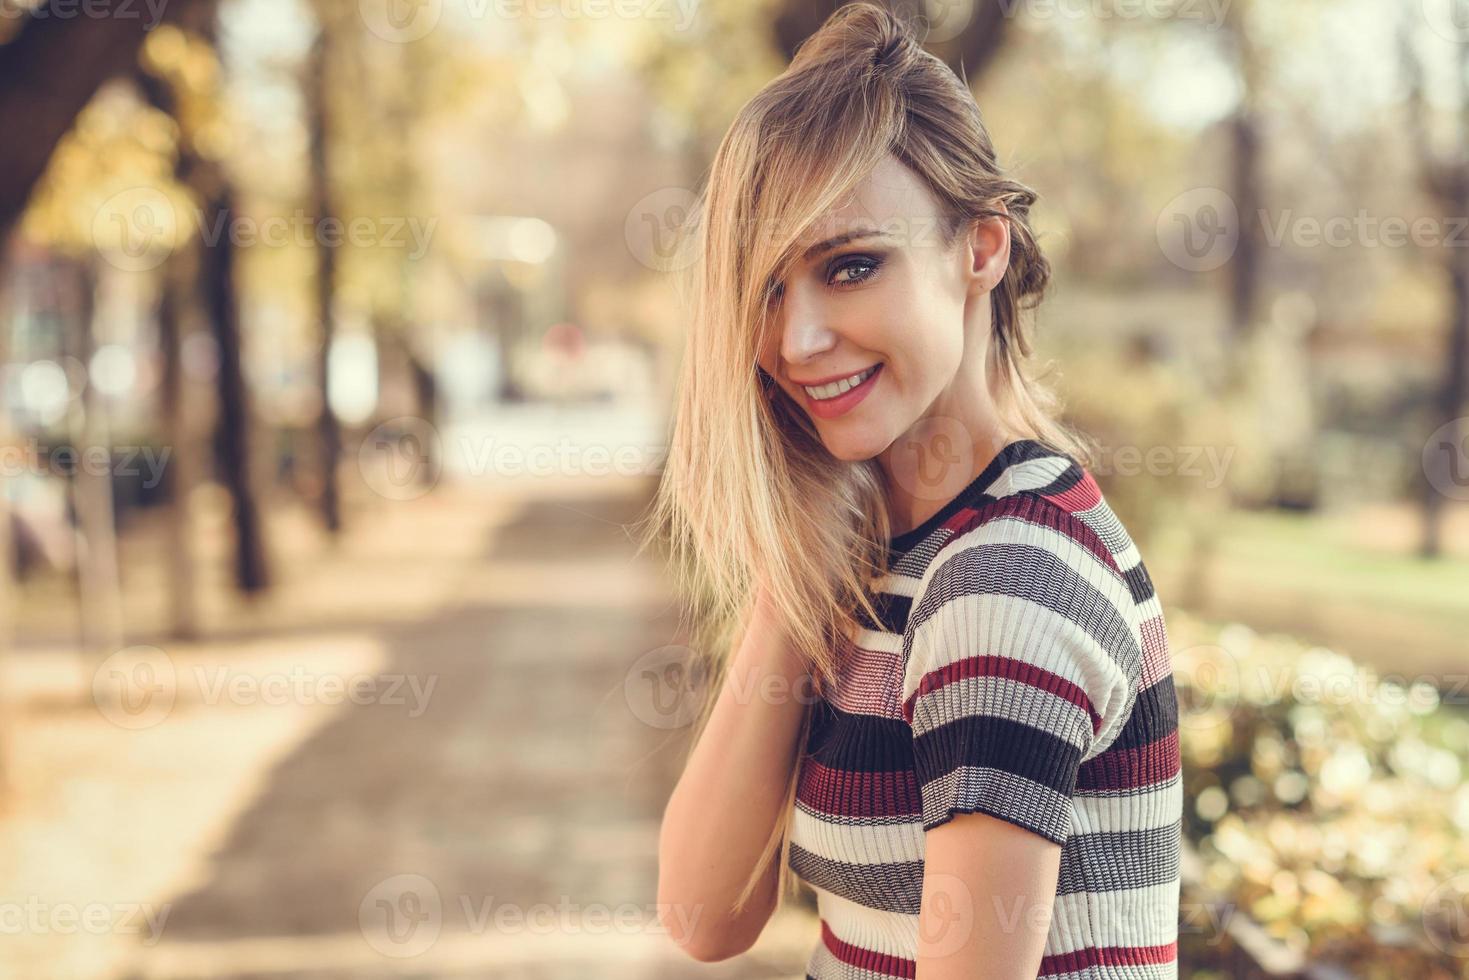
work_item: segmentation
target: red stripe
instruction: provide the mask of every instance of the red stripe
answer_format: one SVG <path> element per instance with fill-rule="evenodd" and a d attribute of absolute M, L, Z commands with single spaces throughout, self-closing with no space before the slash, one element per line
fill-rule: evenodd
<path fill-rule="evenodd" d="M 921 679 L 916 689 L 905 701 L 903 707 L 904 718 L 911 726 L 914 705 L 918 697 L 961 680 L 979 677 L 996 677 L 1012 679 L 1059 697 L 1086 711 L 1091 718 L 1094 735 L 1100 730 L 1101 716 L 1094 708 L 1082 688 L 1060 675 L 1015 658 L 995 655 L 976 655 L 962 658 L 925 674 Z"/>
<path fill-rule="evenodd" d="M 1066 953 L 1043 956 L 1037 976 L 1061 975 L 1099 966 L 1120 967 L 1142 965 L 1160 965 L 1174 962 L 1177 957 L 1177 941 L 1155 946 L 1129 946 L 1087 947 Z M 825 947 L 842 963 L 888 977 L 911 979 L 916 976 L 916 961 L 864 949 L 837 937 L 826 920 L 821 919 L 821 936 Z"/>
<path fill-rule="evenodd" d="M 1100 488 L 1093 478 L 1090 472 L 1083 470 L 1083 476 L 1074 486 L 1067 490 L 1056 494 L 1042 495 L 1046 499 L 1054 502 L 1068 512 L 1072 512 L 1089 509 L 1097 504 L 1101 498 Z"/>
<path fill-rule="evenodd" d="M 1134 748 L 1122 749 L 1112 746 L 1100 755 L 1083 764 L 1078 771 L 1076 790 L 1101 791 L 1113 791 L 1142 788 L 1166 781 L 1180 773 L 1181 765 L 1177 729 L 1148 744 Z"/>
<path fill-rule="evenodd" d="M 821 920 L 823 942 L 839 961 L 854 967 L 875 972 L 888 977 L 904 978 L 910 980 L 916 976 L 916 961 L 867 950 L 842 940 L 834 934 L 825 919 Z"/>
<path fill-rule="evenodd" d="M 1112 966 L 1153 965 L 1171 963 L 1177 959 L 1177 941 L 1157 946 L 1105 947 L 1088 947 L 1067 953 L 1043 956 L 1038 976 L 1065 974 L 1101 965 Z"/>
<path fill-rule="evenodd" d="M 796 798 L 810 809 L 832 816 L 861 817 L 919 817 L 922 813 L 921 799 L 915 774 L 912 770 L 895 772 L 861 772 L 832 768 L 809 758 L 804 762 Z"/>

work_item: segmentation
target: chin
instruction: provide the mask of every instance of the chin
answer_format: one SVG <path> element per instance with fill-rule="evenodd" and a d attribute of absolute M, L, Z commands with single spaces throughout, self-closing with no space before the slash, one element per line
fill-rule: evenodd
<path fill-rule="evenodd" d="M 885 442 L 874 434 L 854 434 L 831 437 L 823 437 L 823 443 L 831 454 L 838 459 L 848 462 L 861 462 L 877 457 L 891 440 Z"/>

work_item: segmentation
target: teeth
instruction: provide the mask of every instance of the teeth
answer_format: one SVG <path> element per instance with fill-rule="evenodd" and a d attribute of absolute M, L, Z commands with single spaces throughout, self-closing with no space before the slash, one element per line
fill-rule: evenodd
<path fill-rule="evenodd" d="M 875 371 L 877 366 L 875 366 L 841 380 L 821 386 L 803 386 L 804 391 L 813 398 L 819 400 L 824 400 L 835 397 L 846 392 L 863 382 Z"/>

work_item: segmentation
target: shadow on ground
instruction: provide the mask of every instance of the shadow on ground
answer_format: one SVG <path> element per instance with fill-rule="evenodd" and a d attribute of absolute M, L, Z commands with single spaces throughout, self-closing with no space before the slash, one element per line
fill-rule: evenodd
<path fill-rule="evenodd" d="M 637 721 L 624 698 L 624 674 L 643 652 L 678 641 L 673 604 L 618 609 L 562 595 L 542 606 L 501 604 L 488 595 L 406 628 L 386 627 L 380 635 L 390 653 L 383 676 L 410 675 L 430 694 L 420 705 L 404 683 L 401 703 L 347 704 L 278 766 L 212 858 L 207 883 L 173 899 L 165 942 L 222 944 L 245 938 L 335 936 L 368 944 L 362 925 L 387 915 L 408 926 L 394 934 L 412 962 L 412 922 L 437 896 L 440 937 L 473 935 L 488 946 L 482 962 L 471 970 L 432 966 L 432 956 L 418 956 L 422 969 L 385 955 L 380 969 L 339 970 L 324 957 L 319 966 L 269 976 L 687 977 L 779 975 L 696 964 L 673 952 L 624 975 L 585 959 L 588 947 L 560 943 L 555 933 L 506 939 L 492 918 L 500 907 L 639 906 L 651 916 L 656 896 L 656 826 L 680 759 L 681 738 Z M 648 574 L 635 552 L 628 527 L 642 512 L 638 499 L 593 496 L 528 505 L 517 520 L 487 536 L 482 559 L 569 563 L 626 556 L 628 573 Z M 497 966 L 496 943 L 506 949 L 504 966 Z"/>

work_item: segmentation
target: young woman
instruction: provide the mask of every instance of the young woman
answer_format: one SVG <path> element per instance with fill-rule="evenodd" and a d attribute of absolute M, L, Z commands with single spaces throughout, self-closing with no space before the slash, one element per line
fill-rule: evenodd
<path fill-rule="evenodd" d="M 1181 791 L 1176 699 L 1161 607 L 1139 553 L 1089 474 L 1090 447 L 1055 418 L 1054 400 L 1024 370 L 1031 349 L 1021 311 L 1038 299 L 1050 273 L 1027 224 L 1034 192 L 1002 174 L 975 102 L 961 81 L 884 9 L 860 2 L 840 8 L 779 76 L 743 107 L 720 145 L 697 214 L 692 323 L 655 522 L 697 599 L 699 648 L 717 651 L 692 750 L 662 820 L 658 901 L 664 926 L 692 957 L 714 962 L 749 949 L 788 890 L 792 872 L 815 889 L 822 929 L 805 969 L 811 978 L 1176 977 Z"/>

